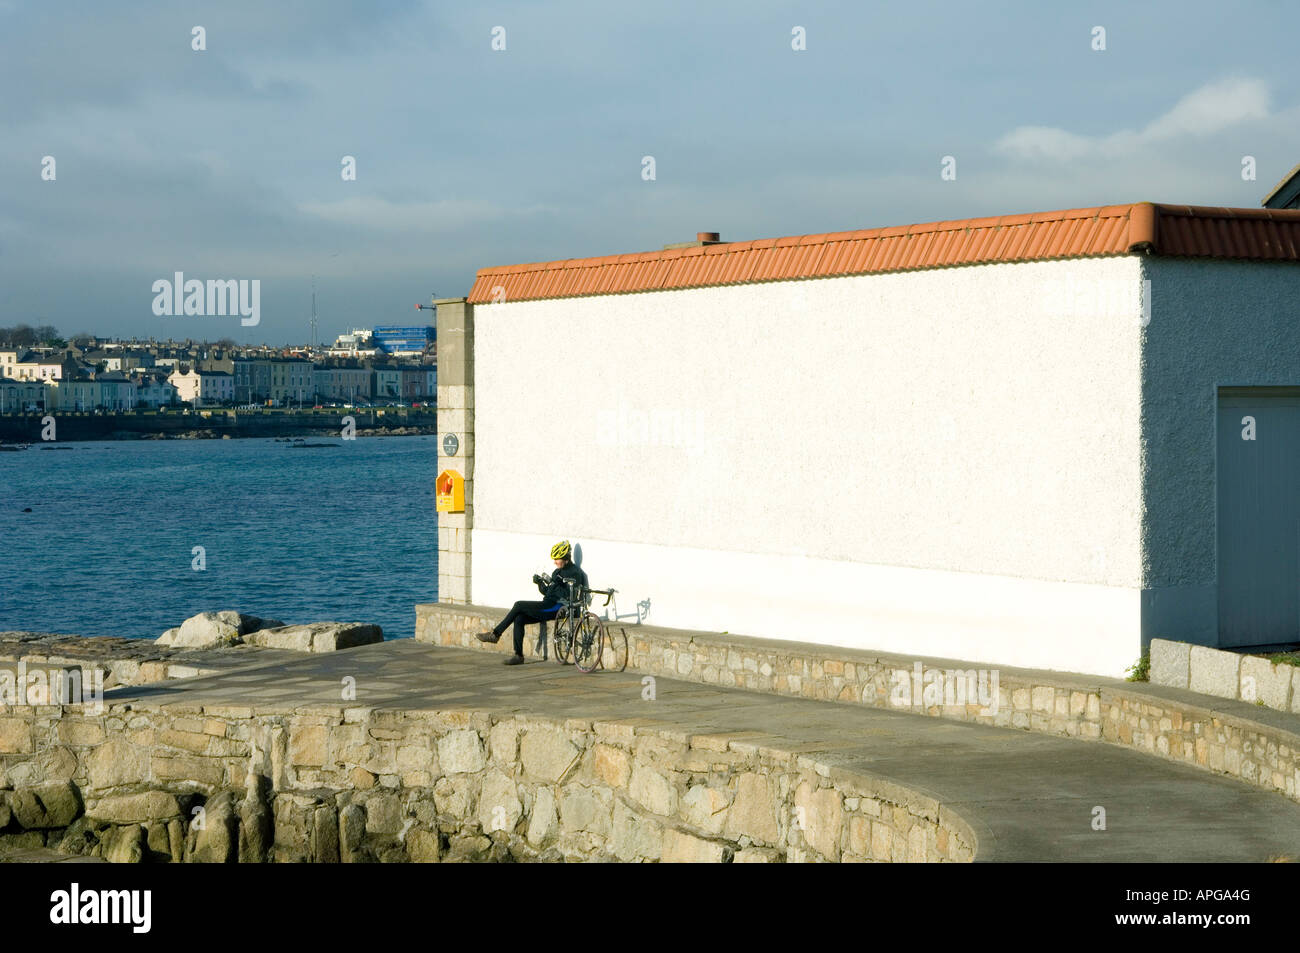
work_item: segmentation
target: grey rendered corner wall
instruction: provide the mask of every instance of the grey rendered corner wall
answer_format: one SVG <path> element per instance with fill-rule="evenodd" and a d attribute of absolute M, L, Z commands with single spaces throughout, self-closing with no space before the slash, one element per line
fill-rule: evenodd
<path fill-rule="evenodd" d="M 1142 560 L 1143 564 L 1142 639 L 1161 638 L 1218 646 L 1216 421 L 1219 387 L 1300 385 L 1300 321 L 1295 320 L 1300 293 L 1300 268 L 1293 263 L 1252 262 L 1151 256 L 1142 261 L 1142 278 L 1150 281 L 1150 308 L 1141 343 Z"/>

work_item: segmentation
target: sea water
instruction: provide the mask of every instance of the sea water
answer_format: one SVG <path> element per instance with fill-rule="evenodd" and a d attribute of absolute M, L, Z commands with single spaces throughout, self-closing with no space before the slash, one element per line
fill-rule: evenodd
<path fill-rule="evenodd" d="M 340 439 L 309 436 L 307 443 L 331 443 L 337 446 L 305 449 L 271 439 L 121 441 L 36 444 L 26 451 L 0 453 L 0 629 L 152 639 L 198 612 L 230 609 L 287 622 L 356 621 L 381 625 L 387 639 L 413 636 L 415 604 L 437 600 L 437 524 L 433 491 L 438 447 L 434 436 Z"/>

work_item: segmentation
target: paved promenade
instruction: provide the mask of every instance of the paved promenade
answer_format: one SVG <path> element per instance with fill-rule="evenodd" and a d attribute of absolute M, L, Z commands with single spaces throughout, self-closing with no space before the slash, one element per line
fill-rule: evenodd
<path fill-rule="evenodd" d="M 811 701 L 658 678 L 650 701 L 640 674 L 599 672 L 587 675 L 549 660 L 505 668 L 496 654 L 398 640 L 365 647 L 249 666 L 223 674 L 120 689 L 108 694 L 105 701 L 249 706 L 258 711 L 309 706 L 454 710 L 469 709 L 654 726 L 692 736 L 711 735 L 808 754 L 825 763 L 895 781 L 956 810 L 977 830 L 980 861 L 1263 861 L 1279 856 L 1300 860 L 1300 805 L 1276 793 L 1108 744 L 956 722 L 841 703 Z M 355 678 L 356 700 L 342 701 L 343 679 Z M 1093 830 L 1094 811 L 1104 808 L 1106 830 Z"/>

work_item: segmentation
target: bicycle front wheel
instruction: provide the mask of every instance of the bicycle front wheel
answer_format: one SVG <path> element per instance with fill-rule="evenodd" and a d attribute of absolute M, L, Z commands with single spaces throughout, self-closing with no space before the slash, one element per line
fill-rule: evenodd
<path fill-rule="evenodd" d="M 568 664 L 570 660 L 572 641 L 572 624 L 566 612 L 561 611 L 550 623 L 552 633 L 551 640 L 552 653 L 561 664 Z"/>
<path fill-rule="evenodd" d="M 588 673 L 593 671 L 600 665 L 605 633 L 603 623 L 593 613 L 587 613 L 579 621 L 575 630 L 572 647 L 574 663 L 579 670 Z"/>

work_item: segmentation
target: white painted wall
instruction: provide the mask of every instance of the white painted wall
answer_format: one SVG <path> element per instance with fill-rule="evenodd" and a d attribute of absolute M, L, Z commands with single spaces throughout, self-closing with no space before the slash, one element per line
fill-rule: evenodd
<path fill-rule="evenodd" d="M 649 597 L 649 623 L 1115 675 L 1139 655 L 1140 539 L 1139 407 L 1140 261 L 1129 257 L 957 268 L 922 272 L 479 306 L 475 308 L 476 442 L 473 592 L 475 602 L 504 605 L 529 595 L 528 577 L 543 566 L 554 538 L 579 541 L 595 585 L 614 585 L 626 595 L 624 610 Z"/>

